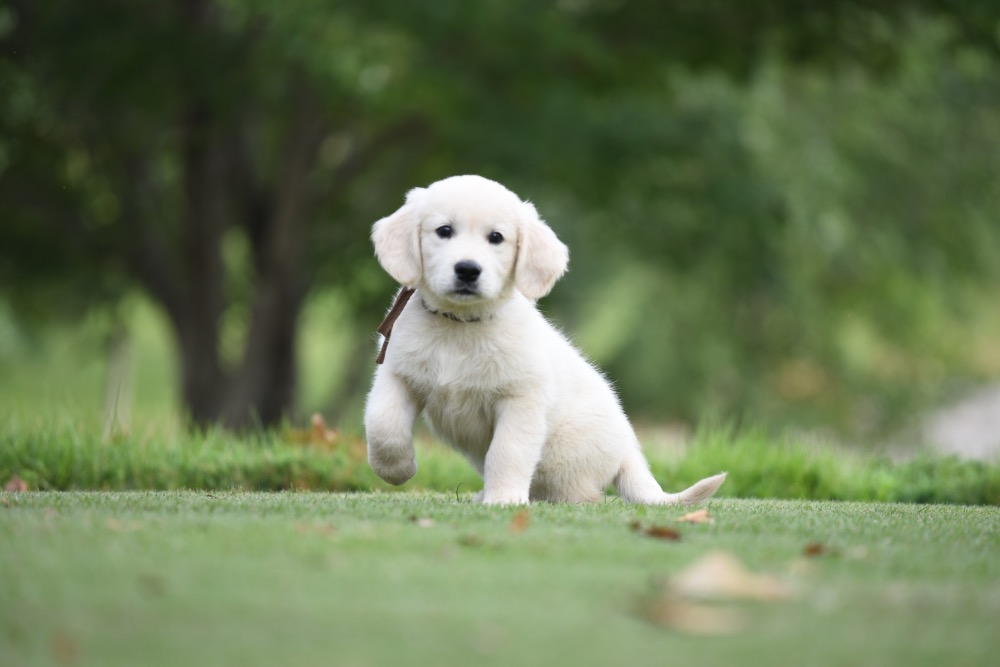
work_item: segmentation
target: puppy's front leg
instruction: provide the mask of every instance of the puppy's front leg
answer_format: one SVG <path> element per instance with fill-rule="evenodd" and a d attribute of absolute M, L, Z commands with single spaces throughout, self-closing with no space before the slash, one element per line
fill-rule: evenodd
<path fill-rule="evenodd" d="M 500 401 L 497 406 L 496 425 L 492 441 L 485 457 L 484 474 L 484 487 L 481 497 L 482 502 L 488 504 L 528 504 L 532 478 L 541 456 L 546 434 L 546 418 L 544 410 L 535 400 L 524 398 L 511 398 Z"/>
<path fill-rule="evenodd" d="M 400 378 L 383 366 L 378 369 L 366 404 L 365 415 L 365 425 L 369 463 L 374 472 L 383 480 L 394 485 L 401 485 L 415 475 L 417 468 L 412 440 L 412 427 L 421 406 Z"/>

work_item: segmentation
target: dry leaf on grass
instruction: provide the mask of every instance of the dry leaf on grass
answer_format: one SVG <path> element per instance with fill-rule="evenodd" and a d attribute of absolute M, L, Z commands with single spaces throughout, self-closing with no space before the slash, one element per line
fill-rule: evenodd
<path fill-rule="evenodd" d="M 647 536 L 659 539 L 673 541 L 679 541 L 681 538 L 681 533 L 675 529 L 665 526 L 650 526 L 643 531 Z"/>
<path fill-rule="evenodd" d="M 679 541 L 681 538 L 681 533 L 672 527 L 664 526 L 653 526 L 645 527 L 637 520 L 633 520 L 629 525 L 631 530 L 635 532 L 639 532 L 653 538 L 674 541 Z"/>
<path fill-rule="evenodd" d="M 337 439 L 338 435 L 336 431 L 328 427 L 325 420 L 321 414 L 315 413 L 310 417 L 310 427 L 307 429 L 289 428 L 285 435 L 286 439 L 299 444 L 324 445 L 333 445 Z"/>
<path fill-rule="evenodd" d="M 313 442 L 321 442 L 332 443 L 336 440 L 338 435 L 336 431 L 328 427 L 323 416 L 319 413 L 315 413 L 311 416 L 310 423 L 311 427 L 310 440 Z"/>
<path fill-rule="evenodd" d="M 67 633 L 62 631 L 55 631 L 50 638 L 50 650 L 53 657 L 58 663 L 71 665 L 75 663 L 79 654 L 79 649 L 78 642 L 71 636 Z"/>
<path fill-rule="evenodd" d="M 812 542 L 807 544 L 803 551 L 803 555 L 807 557 L 814 557 L 826 555 L 830 554 L 830 548 L 819 542 Z"/>
<path fill-rule="evenodd" d="M 677 522 L 700 524 L 714 524 L 714 518 L 710 516 L 707 507 L 684 515 L 674 520 Z"/>
<path fill-rule="evenodd" d="M 750 620 L 749 612 L 741 606 L 735 606 L 728 603 L 748 601 L 773 602 L 790 597 L 790 590 L 785 581 L 775 576 L 750 572 L 730 553 L 712 551 L 666 582 L 658 585 L 658 591 L 644 601 L 641 608 L 644 617 L 655 624 L 683 633 L 695 635 L 719 635 L 735 633 L 744 629 Z"/>
<path fill-rule="evenodd" d="M 29 491 L 29 487 L 27 483 L 17 475 L 13 475 L 5 485 L 4 490 L 10 492 L 25 492 Z"/>
<path fill-rule="evenodd" d="M 527 528 L 530 521 L 530 513 L 528 509 L 521 509 L 513 516 L 509 525 L 508 529 L 511 534 L 519 534 L 524 532 Z"/>
<path fill-rule="evenodd" d="M 780 578 L 773 575 L 752 573 L 737 559 L 729 553 L 718 551 L 708 554 L 674 577 L 671 582 L 671 589 L 686 598 L 704 600 L 741 600 L 774 601 L 788 598 L 791 592 L 787 583 Z"/>
<path fill-rule="evenodd" d="M 668 593 L 650 602 L 643 610 L 643 616 L 657 625 L 686 634 L 708 636 L 713 636 L 731 634 L 744 629 L 747 620 L 745 612 L 736 608 L 694 603 Z"/>

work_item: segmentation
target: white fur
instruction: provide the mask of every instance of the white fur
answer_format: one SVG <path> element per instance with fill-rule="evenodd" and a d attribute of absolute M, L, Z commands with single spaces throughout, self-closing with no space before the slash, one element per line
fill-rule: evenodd
<path fill-rule="evenodd" d="M 384 364 L 378 367 L 367 403 L 365 418 L 370 466 L 384 481 L 399 485 L 411 478 L 417 469 L 412 442 L 412 425 L 421 411 L 436 432 L 469 460 L 484 477 L 484 488 L 477 499 L 489 504 L 520 504 L 535 500 L 578 502 L 599 500 L 606 486 L 613 483 L 624 501 L 649 504 L 693 504 L 711 497 L 726 478 L 724 473 L 701 481 L 682 493 L 666 494 L 652 476 L 637 439 L 610 384 L 538 311 L 533 301 L 547 294 L 568 266 L 568 251 L 530 205 L 497 183 L 477 176 L 456 176 L 410 192 L 402 209 L 374 224 L 372 237 L 379 262 L 396 280 L 417 290 L 395 323 Z M 472 293 L 458 293 L 455 265 L 462 261 L 476 262 L 482 269 Z M 436 230 L 447 224 L 454 233 L 442 239 Z M 490 243 L 490 232 L 502 233 L 502 243 Z"/>

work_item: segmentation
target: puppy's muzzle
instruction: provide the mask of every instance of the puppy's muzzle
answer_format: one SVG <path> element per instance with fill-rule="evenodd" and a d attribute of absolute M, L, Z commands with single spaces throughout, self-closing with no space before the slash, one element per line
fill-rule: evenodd
<path fill-rule="evenodd" d="M 483 268 L 476 262 L 469 260 L 463 260 L 456 263 L 454 267 L 456 287 L 457 292 L 465 294 L 472 294 L 476 292 L 476 284 Z"/>

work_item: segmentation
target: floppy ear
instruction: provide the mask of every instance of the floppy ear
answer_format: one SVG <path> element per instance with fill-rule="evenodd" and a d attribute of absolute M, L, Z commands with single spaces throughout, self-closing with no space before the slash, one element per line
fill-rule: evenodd
<path fill-rule="evenodd" d="M 407 194 L 405 204 L 394 213 L 374 223 L 371 236 L 377 258 L 383 268 L 399 283 L 408 287 L 414 286 L 419 282 L 422 272 L 419 235 L 419 223 L 416 203 L 426 190 L 416 187 Z"/>
<path fill-rule="evenodd" d="M 557 280 L 565 273 L 568 265 L 568 248 L 558 239 L 553 231 L 542 221 L 533 205 L 527 202 L 521 202 L 521 226 L 515 272 L 515 285 L 522 294 L 533 301 L 547 295 Z"/>

